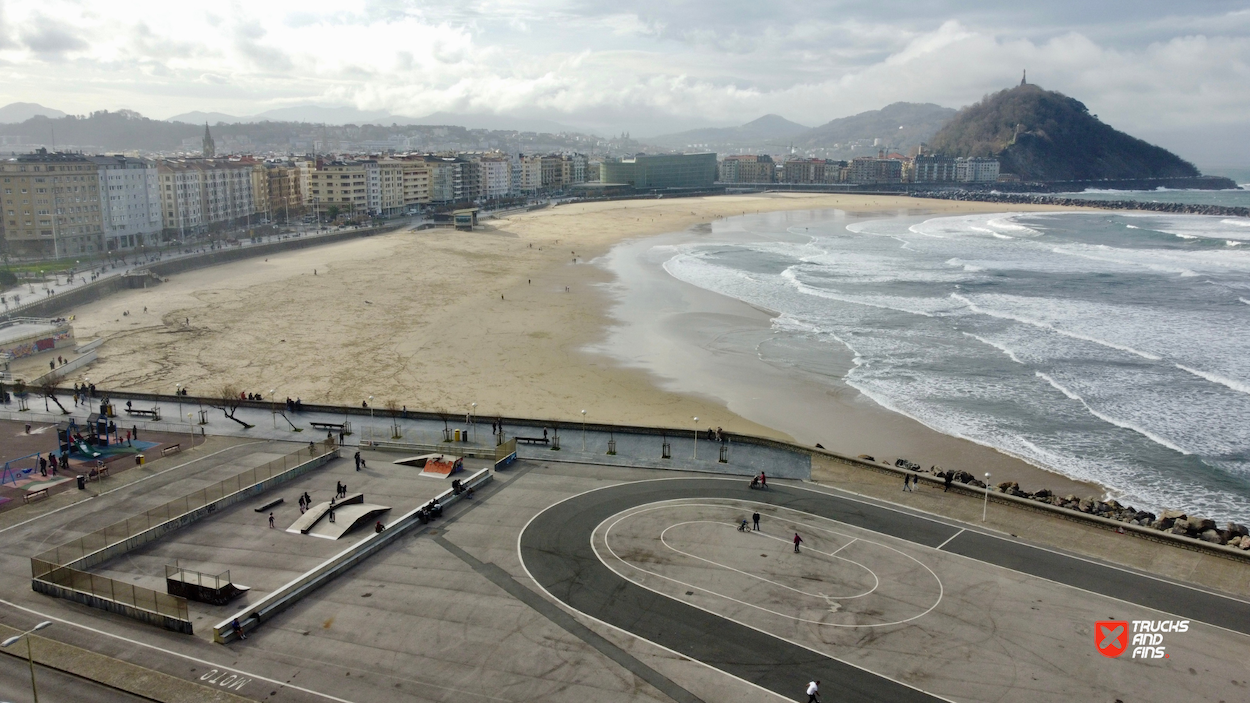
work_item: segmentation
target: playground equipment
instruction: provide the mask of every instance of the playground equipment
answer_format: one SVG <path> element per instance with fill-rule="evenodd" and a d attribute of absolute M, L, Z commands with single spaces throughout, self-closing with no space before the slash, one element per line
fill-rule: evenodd
<path fill-rule="evenodd" d="M 87 423 L 87 427 L 90 432 L 90 436 L 94 441 L 92 442 L 95 446 L 104 447 L 109 445 L 109 428 L 110 420 L 105 412 L 90 414 Z"/>
<path fill-rule="evenodd" d="M 10 482 L 16 488 L 19 480 L 27 477 L 36 471 L 38 467 L 39 453 L 33 453 L 4 462 L 3 470 L 0 473 L 0 486 Z M 23 468 L 22 463 L 30 459 L 31 466 Z"/>

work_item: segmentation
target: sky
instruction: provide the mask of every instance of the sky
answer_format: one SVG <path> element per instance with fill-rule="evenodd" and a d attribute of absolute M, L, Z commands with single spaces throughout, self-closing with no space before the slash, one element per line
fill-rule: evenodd
<path fill-rule="evenodd" d="M 298 105 L 346 106 L 416 117 L 439 111 L 545 118 L 604 135 L 626 131 L 641 137 L 703 126 L 739 124 L 771 112 L 810 126 L 903 100 L 961 107 L 1017 82 L 1026 68 L 1031 82 L 1081 99 L 1103 120 L 1135 135 L 1207 150 L 1203 160 L 1250 154 L 1250 3 L 1216 0 L 1182 3 L 1153 0 L 1049 0 L 1043 3 L 957 2 L 952 0 L 794 1 L 584 0 L 251 0 L 125 0 L 0 0 L 0 102 L 34 102 L 75 114 L 127 108 L 158 119 L 194 110 L 244 115 Z"/>

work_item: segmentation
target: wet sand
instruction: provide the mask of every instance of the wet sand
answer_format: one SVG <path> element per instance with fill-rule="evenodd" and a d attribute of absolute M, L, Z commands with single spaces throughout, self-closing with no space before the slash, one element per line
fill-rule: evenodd
<path fill-rule="evenodd" d="M 224 386 L 313 402 L 359 404 L 372 395 L 374 408 L 387 403 L 463 414 L 476 401 L 478 415 L 502 414 L 578 421 L 584 408 L 590 420 L 682 427 L 698 425 L 814 443 L 851 455 L 904 456 L 926 466 L 940 464 L 1039 487 L 1090 495 L 1098 492 L 971 442 L 948 437 L 873 404 L 848 387 L 817 385 L 736 351 L 769 334 L 769 314 L 674 281 L 686 309 L 655 316 L 655 326 L 636 327 L 634 343 L 668 359 L 659 364 L 603 352 L 613 345 L 618 296 L 614 272 L 592 262 L 619 243 L 667 233 L 701 235 L 706 223 L 751 212 L 838 208 L 857 215 L 944 214 L 1003 211 L 1000 205 L 881 196 L 774 194 L 576 204 L 493 220 L 472 234 L 446 230 L 404 231 L 180 274 L 158 288 L 123 292 L 74 311 L 77 338 L 106 337 L 98 363 L 83 373 L 99 386 L 169 393 L 180 383 L 194 394 L 214 395 Z"/>

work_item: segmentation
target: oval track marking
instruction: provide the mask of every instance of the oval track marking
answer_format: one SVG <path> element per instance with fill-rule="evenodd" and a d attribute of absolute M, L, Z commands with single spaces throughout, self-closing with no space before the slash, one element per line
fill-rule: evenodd
<path fill-rule="evenodd" d="M 863 597 L 872 593 L 880 586 L 880 579 L 870 568 L 852 560 L 841 557 L 832 557 L 856 565 L 868 572 L 874 578 L 874 584 L 872 588 L 862 593 L 850 596 L 831 596 L 826 594 L 810 593 L 721 563 L 685 552 L 674 547 L 665 540 L 665 536 L 670 529 L 690 524 L 711 524 L 736 529 L 735 525 L 728 523 L 723 523 L 707 520 L 697 520 L 673 524 L 663 530 L 660 536 L 660 541 L 671 550 L 688 557 L 752 578 L 757 579 L 800 594 L 815 598 L 822 598 L 828 600 L 846 600 Z M 785 541 L 759 532 L 759 536 L 780 541 Z M 832 556 L 832 554 L 813 550 L 808 550 L 826 556 Z"/>
<path fill-rule="evenodd" d="M 640 508 L 633 508 L 618 514 L 604 532 L 604 545 L 617 561 L 635 570 L 751 608 L 786 619 L 815 625 L 853 629 L 883 627 L 904 624 L 925 616 L 936 608 L 944 597 L 944 586 L 935 572 L 917 559 L 895 548 L 875 541 L 858 538 L 861 542 L 875 545 L 896 553 L 914 562 L 930 574 L 937 584 L 939 592 L 936 601 L 925 610 L 911 617 L 891 622 L 866 624 L 844 624 L 824 622 L 782 613 L 731 597 L 724 594 L 641 568 L 620 557 L 612 548 L 608 538 L 613 527 L 626 518 L 646 512 L 683 507 L 728 508 L 732 505 L 707 503 L 691 503 L 675 500 Z M 595 543 L 593 537 L 611 517 L 599 524 L 591 533 L 591 549 L 604 565 L 622 578 L 642 588 L 666 597 L 672 597 L 612 568 Z M 835 520 L 783 506 L 749 501 L 739 501 L 748 505 L 760 505 L 799 514 L 811 518 L 837 524 Z M 819 527 L 815 525 L 804 525 L 804 527 L 839 536 L 849 538 L 854 536 L 832 529 Z M 701 606 L 685 603 L 689 605 L 735 622 L 739 621 Z"/>

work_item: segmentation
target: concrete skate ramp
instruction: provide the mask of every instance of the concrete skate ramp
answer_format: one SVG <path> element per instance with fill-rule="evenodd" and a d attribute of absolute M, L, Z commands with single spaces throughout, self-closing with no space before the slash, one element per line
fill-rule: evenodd
<path fill-rule="evenodd" d="M 292 533 L 307 534 L 328 512 L 330 502 L 324 502 L 311 506 L 286 530 Z M 353 493 L 340 500 L 336 501 L 336 520 L 338 517 L 338 506 L 343 506 L 363 503 L 363 493 Z"/>
<path fill-rule="evenodd" d="M 390 510 L 390 507 L 372 504 L 357 503 L 349 505 L 335 506 L 335 522 L 330 522 L 327 518 L 319 521 L 306 533 L 312 536 L 330 539 L 338 539 L 356 527 L 363 524 L 370 525 L 382 514 Z"/>

